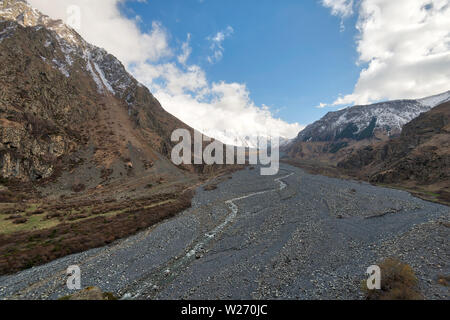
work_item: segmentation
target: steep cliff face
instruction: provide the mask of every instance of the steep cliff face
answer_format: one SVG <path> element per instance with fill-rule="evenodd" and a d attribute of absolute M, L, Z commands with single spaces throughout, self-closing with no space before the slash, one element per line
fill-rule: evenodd
<path fill-rule="evenodd" d="M 117 59 L 103 50 L 87 43 L 74 31 L 59 21 L 54 21 L 28 6 L 25 1 L 0 1 L 0 275 L 47 262 L 62 256 L 105 245 L 143 230 L 190 207 L 193 195 L 192 188 L 202 180 L 237 168 L 205 165 L 176 167 L 169 158 L 174 144 L 170 139 L 174 129 L 192 129 L 165 111 L 149 91 L 132 77 Z"/>
<path fill-rule="evenodd" d="M 70 155 L 89 148 L 94 150 L 93 159 L 98 166 L 106 170 L 121 161 L 130 160 L 141 162 L 137 167 L 149 167 L 149 163 L 168 160 L 173 144 L 170 139 L 173 130 L 180 128 L 192 129 L 165 111 L 149 91 L 132 77 L 118 60 L 104 50 L 89 44 L 75 31 L 60 21 L 53 20 L 30 7 L 25 0 L 0 1 L 0 99 L 0 173 L 3 178 L 33 181 L 49 178 L 61 167 L 70 162 Z"/>
<path fill-rule="evenodd" d="M 0 164 L 3 177 L 24 180 L 34 180 L 50 177 L 58 159 L 74 150 L 82 144 L 83 137 L 79 129 L 81 125 L 97 115 L 97 107 L 95 101 L 99 98 L 97 92 L 91 89 L 93 80 L 79 72 L 76 77 L 67 77 L 56 68 L 52 61 L 57 61 L 63 54 L 57 42 L 52 49 L 44 44 L 55 35 L 45 29 L 25 28 L 12 21 L 0 22 L 0 30 L 15 30 L 10 36 L 1 40 L 0 47 L 0 63 L 2 67 L 0 71 L 0 117 L 1 121 L 0 134 Z M 73 61 L 74 69 L 79 68 L 80 61 Z"/>
<path fill-rule="evenodd" d="M 362 177 L 367 177 L 371 182 L 384 183 L 409 183 L 413 185 L 435 185 L 437 189 L 448 189 L 450 180 L 450 138 L 450 102 L 447 102 L 418 117 L 405 125 L 400 136 L 383 143 L 358 150 L 347 159 L 337 164 L 341 168 L 352 170 Z"/>

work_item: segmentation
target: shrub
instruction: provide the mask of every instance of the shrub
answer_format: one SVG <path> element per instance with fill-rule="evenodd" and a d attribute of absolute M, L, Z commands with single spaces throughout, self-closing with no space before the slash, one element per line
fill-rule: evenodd
<path fill-rule="evenodd" d="M 77 184 L 72 186 L 72 191 L 77 193 L 80 192 L 84 191 L 86 188 L 87 187 L 83 184 Z"/>
<path fill-rule="evenodd" d="M 440 275 L 438 278 L 438 282 L 440 285 L 448 287 L 449 285 L 450 280 L 450 276 Z"/>
<path fill-rule="evenodd" d="M 22 218 L 22 216 L 17 214 L 16 215 L 12 215 L 6 218 L 5 220 L 13 220 Z"/>
<path fill-rule="evenodd" d="M 41 215 L 41 214 L 45 213 L 45 211 L 41 209 L 36 209 L 38 210 L 32 211 L 27 213 L 27 216 L 37 215 Z"/>
<path fill-rule="evenodd" d="M 20 197 L 9 191 L 0 191 L 0 203 L 14 203 L 20 201 Z"/>
<path fill-rule="evenodd" d="M 423 297 L 417 288 L 418 280 L 412 268 L 408 265 L 394 258 L 386 258 L 379 266 L 381 270 L 381 290 L 368 290 L 365 280 L 363 283 L 363 289 L 366 295 L 366 300 L 421 300 Z"/>
<path fill-rule="evenodd" d="M 27 222 L 28 220 L 25 218 L 20 218 L 13 220 L 13 223 L 16 224 L 23 224 Z"/>

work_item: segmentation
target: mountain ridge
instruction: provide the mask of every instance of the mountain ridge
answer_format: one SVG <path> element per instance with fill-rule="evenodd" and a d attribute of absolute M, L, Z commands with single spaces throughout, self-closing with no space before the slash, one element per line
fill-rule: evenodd
<path fill-rule="evenodd" d="M 437 105 L 450 100 L 450 91 L 429 97 L 413 100 L 398 100 L 382 102 L 369 105 L 354 106 L 337 111 L 328 113 L 323 117 L 307 127 L 299 133 L 296 139 L 283 148 L 289 158 L 294 159 L 323 162 L 334 165 L 341 161 L 361 147 L 388 140 L 401 134 L 403 126 L 417 117 L 421 114 L 430 110 Z"/>
<path fill-rule="evenodd" d="M 327 141 L 331 139 L 338 139 L 340 133 L 344 131 L 346 126 L 350 123 L 354 123 L 357 127 L 356 133 L 359 133 L 368 127 L 373 118 L 377 118 L 377 122 L 374 129 L 381 129 L 384 127 L 390 127 L 388 131 L 395 133 L 399 133 L 404 125 L 418 116 L 422 113 L 430 110 L 437 105 L 450 100 L 450 90 L 447 92 L 420 99 L 407 99 L 395 100 L 366 105 L 359 105 L 350 107 L 337 111 L 327 113 L 324 117 L 310 125 L 300 132 L 297 139 L 304 141 Z"/>
<path fill-rule="evenodd" d="M 414 189 L 421 189 L 439 194 L 440 200 L 450 202 L 450 177 L 448 168 L 450 167 L 450 102 L 445 102 L 414 119 L 403 127 L 401 135 L 387 141 L 359 149 L 346 159 L 338 163 L 338 168 L 343 169 L 362 179 L 375 183 L 391 185 L 398 185 Z"/>
<path fill-rule="evenodd" d="M 2 145 L 2 176 L 8 178 L 17 178 L 24 181 L 51 177 L 55 170 L 53 161 L 45 161 L 50 158 L 61 158 L 75 151 L 74 145 L 81 146 L 79 141 L 71 143 L 68 135 L 50 135 L 48 139 L 66 140 L 58 146 L 53 143 L 33 139 L 29 132 L 34 130 L 28 118 L 33 117 L 51 127 L 58 127 L 61 132 L 67 131 L 70 126 L 78 123 L 77 127 L 69 130 L 84 139 L 84 143 L 94 144 L 96 149 L 94 156 L 98 163 L 108 168 L 121 156 L 126 159 L 130 158 L 129 145 L 142 151 L 139 157 L 153 163 L 163 157 L 168 158 L 174 144 L 170 138 L 175 129 L 184 128 L 193 133 L 193 129 L 165 111 L 149 90 L 130 75 L 120 61 L 102 49 L 88 43 L 74 30 L 66 25 L 60 20 L 54 20 L 44 15 L 21 0 L 0 1 L 0 14 L 2 27 L 0 33 L 0 45 L 2 49 L 2 65 L 8 66 L 3 70 L 1 110 L 5 119 L 9 117 L 9 125 L 2 128 L 3 134 L 0 138 Z M 104 118 L 110 119 L 103 124 L 103 133 L 98 127 L 101 122 L 91 121 L 103 113 Z M 113 120 L 111 112 L 125 124 L 126 130 Z M 41 150 L 33 156 L 32 149 L 37 142 Z M 48 89 L 39 91 L 42 81 L 49 83 Z M 65 149 L 55 154 L 44 150 Z M 22 42 L 28 42 L 32 46 L 26 47 Z M 19 154 L 21 149 L 26 149 L 25 153 Z M 87 103 L 84 108 L 79 102 Z M 72 144 L 70 148 L 62 144 Z M 25 126 L 19 130 L 22 122 Z M 83 129 L 91 122 L 89 128 Z M 24 116 L 28 120 L 23 123 Z M 12 106 L 12 100 L 17 107 Z"/>

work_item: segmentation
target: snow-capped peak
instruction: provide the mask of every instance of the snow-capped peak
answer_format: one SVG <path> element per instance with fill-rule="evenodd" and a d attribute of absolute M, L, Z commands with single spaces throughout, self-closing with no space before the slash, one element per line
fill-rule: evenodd
<path fill-rule="evenodd" d="M 67 25 L 61 20 L 54 20 L 32 7 L 24 0 L 0 0 L 0 20 L 13 21 L 25 27 L 44 28 L 55 33 L 59 46 L 66 57 L 59 61 L 55 60 L 51 61 L 54 67 L 60 70 L 66 77 L 70 76 L 70 71 L 72 67 L 72 62 L 79 58 L 84 59 L 86 64 L 86 69 L 91 75 L 97 85 L 99 93 L 104 93 L 108 92 L 128 101 L 129 106 L 132 106 L 133 94 L 136 90 L 138 83 L 125 69 L 118 59 L 109 54 L 103 49 L 87 43 L 74 29 Z M 46 48 L 50 45 L 54 38 L 48 40 L 45 44 Z M 6 30 L 4 35 L 0 34 L 0 42 L 6 36 Z M 10 36 L 11 31 L 7 35 Z"/>
<path fill-rule="evenodd" d="M 378 130 L 384 131 L 388 135 L 396 134 L 402 131 L 403 126 L 417 117 L 422 113 L 426 112 L 439 105 L 450 100 L 450 91 L 418 100 L 400 100 L 383 102 L 370 105 L 358 106 L 349 107 L 335 112 L 330 112 L 321 119 L 305 128 L 298 136 L 297 140 L 304 141 L 331 141 L 343 138 L 363 139 L 373 137 L 373 133 Z"/>

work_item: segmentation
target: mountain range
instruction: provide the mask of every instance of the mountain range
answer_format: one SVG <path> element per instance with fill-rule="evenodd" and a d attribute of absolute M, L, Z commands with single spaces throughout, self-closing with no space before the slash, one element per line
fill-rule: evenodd
<path fill-rule="evenodd" d="M 24 0 L 0 0 L 0 136 L 0 275 L 44 263 L 69 254 L 105 245 L 143 230 L 190 207 L 194 189 L 202 185 L 206 192 L 218 188 L 208 180 L 222 174 L 221 181 L 232 179 L 230 173 L 244 166 L 190 165 L 175 166 L 169 158 L 175 143 L 170 140 L 174 129 L 186 129 L 192 134 L 195 130 L 167 112 L 149 90 L 135 79 L 118 59 L 104 50 L 85 41 L 74 29 L 35 10 Z M 288 159 L 330 165 L 340 173 L 372 182 L 418 189 L 436 194 L 440 201 L 449 197 L 449 125 L 450 91 L 438 95 L 418 100 L 397 100 L 362 106 L 356 106 L 330 113 L 306 128 L 292 141 L 281 139 L 282 150 Z M 223 142 L 253 148 L 257 136 L 231 140 L 225 133 L 216 132 Z M 287 186 L 278 178 L 281 190 Z M 249 197 L 244 195 L 239 200 Z"/>
<path fill-rule="evenodd" d="M 434 197 L 443 202 L 450 203 L 450 102 L 446 102 L 419 116 L 404 126 L 400 135 L 392 139 L 376 144 L 367 146 L 356 151 L 350 156 L 338 164 L 338 168 L 343 169 L 355 176 L 374 183 L 404 187 Z"/>
<path fill-rule="evenodd" d="M 335 112 L 330 112 L 321 119 L 306 127 L 285 149 L 290 158 L 305 160 L 316 160 L 335 165 L 356 150 L 364 146 L 381 141 L 385 141 L 400 134 L 404 125 L 417 117 L 422 113 L 426 112 L 438 105 L 450 100 L 450 91 L 426 98 L 414 100 L 399 100 L 383 102 L 369 105 L 361 105 L 349 107 Z"/>

